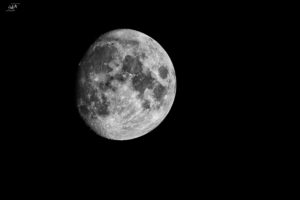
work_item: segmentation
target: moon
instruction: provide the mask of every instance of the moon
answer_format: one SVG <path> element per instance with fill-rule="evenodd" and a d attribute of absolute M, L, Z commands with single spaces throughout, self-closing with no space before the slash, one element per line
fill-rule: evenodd
<path fill-rule="evenodd" d="M 79 112 L 86 123 L 90 127 L 100 136 L 114 140 L 129 140 L 140 137 L 152 131 L 161 124 L 168 114 L 174 102 L 176 91 L 176 77 L 173 64 L 169 56 L 160 44 L 149 36 L 141 32 L 130 29 L 117 29 L 106 33 L 100 36 L 88 49 L 79 64 L 78 93 L 77 103 Z"/>

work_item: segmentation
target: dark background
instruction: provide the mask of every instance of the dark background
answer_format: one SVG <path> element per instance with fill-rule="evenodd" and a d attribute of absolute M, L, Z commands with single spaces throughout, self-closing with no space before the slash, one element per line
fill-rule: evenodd
<path fill-rule="evenodd" d="M 173 177 L 173 173 L 180 177 L 205 172 L 218 171 L 218 166 L 222 165 L 223 169 L 236 163 L 241 167 L 248 161 L 242 159 L 250 153 L 248 146 L 252 136 L 248 134 L 254 130 L 245 114 L 252 109 L 249 100 L 256 101 L 246 90 L 250 90 L 247 81 L 253 65 L 250 52 L 255 40 L 256 31 L 251 28 L 254 22 L 248 18 L 247 11 L 243 6 L 237 10 L 228 5 L 215 4 L 211 5 L 174 3 L 165 5 L 160 2 L 121 3 L 111 4 L 102 2 L 98 4 L 78 3 L 40 3 L 22 3 L 14 13 L 3 12 L 5 21 L 1 26 L 4 51 L 1 77 L 4 124 L 3 135 L 4 150 L 10 159 L 28 163 L 40 163 L 37 165 L 57 170 L 75 168 L 89 169 L 121 171 L 127 171 L 144 174 L 144 169 L 148 173 L 153 170 Z M 114 29 L 128 28 L 140 31 L 150 36 L 160 43 L 168 53 L 174 65 L 177 78 L 177 90 L 173 107 L 163 122 L 152 132 L 135 140 L 125 141 L 112 141 L 97 136 L 84 122 L 79 116 L 76 105 L 76 81 L 79 62 L 91 44 L 102 34 Z"/>

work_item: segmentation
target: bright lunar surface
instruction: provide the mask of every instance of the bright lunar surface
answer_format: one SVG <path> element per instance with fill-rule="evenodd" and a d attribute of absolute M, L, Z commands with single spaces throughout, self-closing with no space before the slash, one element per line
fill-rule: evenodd
<path fill-rule="evenodd" d="M 87 124 L 99 135 L 114 140 L 128 140 L 137 138 L 148 133 L 159 125 L 168 114 L 174 101 L 176 90 L 176 79 L 173 65 L 167 53 L 158 42 L 141 32 L 129 29 L 118 29 L 107 33 L 101 36 L 92 44 L 79 64 L 80 65 L 78 81 L 78 96 L 77 101 L 79 113 Z"/>

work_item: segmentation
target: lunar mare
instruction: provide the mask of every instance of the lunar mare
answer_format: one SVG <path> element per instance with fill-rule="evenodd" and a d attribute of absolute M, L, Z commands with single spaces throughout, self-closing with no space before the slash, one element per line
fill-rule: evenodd
<path fill-rule="evenodd" d="M 129 29 L 119 29 L 107 33 L 101 36 L 89 49 L 86 55 L 80 63 L 80 70 L 78 103 L 78 107 L 81 115 L 85 120 L 96 132 L 105 137 L 116 140 L 127 140 L 139 137 L 148 133 L 159 125 L 167 115 L 171 108 L 175 98 L 176 88 L 176 82 L 175 71 L 170 58 L 167 53 L 158 42 L 141 32 Z M 165 68 L 166 72 L 163 76 L 159 69 L 162 67 Z"/>

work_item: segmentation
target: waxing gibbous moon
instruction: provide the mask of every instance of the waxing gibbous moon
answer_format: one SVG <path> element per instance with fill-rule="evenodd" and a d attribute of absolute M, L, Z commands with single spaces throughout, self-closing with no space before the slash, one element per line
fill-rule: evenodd
<path fill-rule="evenodd" d="M 149 36 L 141 32 L 130 29 L 119 29 L 111 31 L 100 36 L 90 47 L 80 63 L 80 72 L 79 83 L 78 108 L 82 117 L 91 128 L 100 136 L 115 140 L 128 140 L 137 138 L 150 132 L 158 126 L 167 116 L 174 102 L 176 90 L 176 78 L 173 64 L 168 54 L 159 43 Z"/>

